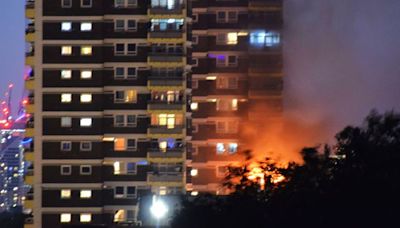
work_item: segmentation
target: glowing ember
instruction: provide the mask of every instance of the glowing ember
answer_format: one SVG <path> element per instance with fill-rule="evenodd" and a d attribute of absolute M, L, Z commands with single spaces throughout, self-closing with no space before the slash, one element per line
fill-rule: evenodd
<path fill-rule="evenodd" d="M 275 171 L 268 171 L 262 168 L 258 163 L 254 162 L 249 165 L 250 172 L 247 174 L 247 178 L 251 181 L 256 182 L 260 185 L 262 190 L 265 188 L 266 183 L 266 179 L 269 178 L 271 183 L 276 184 L 285 180 L 285 177 L 281 174 Z"/>

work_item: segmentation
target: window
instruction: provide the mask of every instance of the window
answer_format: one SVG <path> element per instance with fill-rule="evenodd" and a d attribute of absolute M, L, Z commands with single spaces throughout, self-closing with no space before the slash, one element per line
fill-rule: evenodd
<path fill-rule="evenodd" d="M 235 77 L 218 77 L 217 80 L 217 88 L 220 89 L 237 89 L 238 85 L 238 79 Z"/>
<path fill-rule="evenodd" d="M 128 67 L 127 69 L 128 75 L 127 73 L 127 78 L 136 78 L 137 76 L 137 70 L 136 68 Z"/>
<path fill-rule="evenodd" d="M 233 111 L 237 111 L 238 109 L 238 100 L 236 99 L 232 99 L 231 108 Z"/>
<path fill-rule="evenodd" d="M 126 150 L 125 145 L 125 138 L 116 138 L 114 141 L 114 150 L 117 151 L 122 151 Z"/>
<path fill-rule="evenodd" d="M 227 44 L 230 45 L 236 45 L 238 42 L 238 36 L 236 32 L 231 32 L 227 34 Z"/>
<path fill-rule="evenodd" d="M 64 93 L 62 94 L 61 95 L 61 103 L 70 103 L 72 100 L 72 94 L 68 93 Z"/>
<path fill-rule="evenodd" d="M 92 149 L 92 143 L 87 141 L 83 141 L 85 142 L 81 142 L 80 145 L 80 150 L 83 151 L 91 151 Z"/>
<path fill-rule="evenodd" d="M 216 146 L 216 150 L 217 154 L 221 154 L 225 153 L 226 149 L 225 151 L 225 147 L 223 143 L 217 143 Z"/>
<path fill-rule="evenodd" d="M 238 144 L 236 143 L 229 143 L 228 148 L 228 152 L 231 153 L 236 153 L 238 149 Z"/>
<path fill-rule="evenodd" d="M 133 31 L 137 29 L 137 27 L 136 20 L 127 20 L 127 30 L 129 31 Z"/>
<path fill-rule="evenodd" d="M 71 197 L 71 190 L 69 189 L 63 189 L 60 191 L 60 195 L 61 199 L 70 199 Z"/>
<path fill-rule="evenodd" d="M 192 66 L 197 67 L 198 65 L 198 61 L 199 63 L 198 58 L 192 58 Z"/>
<path fill-rule="evenodd" d="M 125 21 L 123 20 L 115 20 L 114 29 L 117 31 L 123 31 L 125 28 Z"/>
<path fill-rule="evenodd" d="M 134 139 L 127 139 L 127 150 L 135 150 L 136 148 L 136 140 Z"/>
<path fill-rule="evenodd" d="M 88 8 L 92 7 L 92 0 L 81 0 L 81 7 L 84 8 Z"/>
<path fill-rule="evenodd" d="M 137 0 L 114 0 L 114 4 L 115 8 L 133 8 L 137 6 Z"/>
<path fill-rule="evenodd" d="M 72 46 L 62 46 L 61 49 L 61 55 L 66 56 L 72 55 Z"/>
<path fill-rule="evenodd" d="M 70 117 L 61 117 L 61 127 L 71 127 L 72 125 L 72 118 Z"/>
<path fill-rule="evenodd" d="M 125 124 L 125 116 L 123 115 L 116 115 L 114 119 L 114 126 L 121 127 L 119 126 L 124 126 Z"/>
<path fill-rule="evenodd" d="M 129 55 L 136 55 L 136 44 L 132 43 L 128 44 L 127 45 L 128 48 L 127 53 Z"/>
<path fill-rule="evenodd" d="M 238 13 L 235 11 L 226 11 L 228 12 L 223 11 L 219 11 L 216 16 L 217 18 L 217 23 L 234 23 L 238 21 Z"/>
<path fill-rule="evenodd" d="M 81 22 L 80 29 L 80 30 L 85 32 L 86 31 L 91 31 L 92 29 L 92 23 L 90 22 L 83 22 L 82 24 Z"/>
<path fill-rule="evenodd" d="M 216 132 L 219 133 L 237 133 L 238 131 L 239 126 L 239 122 L 234 120 L 230 120 L 232 121 L 217 121 L 216 124 Z"/>
<path fill-rule="evenodd" d="M 80 78 L 83 79 L 91 79 L 92 77 L 92 71 L 90 70 L 84 70 L 80 72 Z"/>
<path fill-rule="evenodd" d="M 262 31 L 259 31 L 255 32 L 251 32 L 250 35 L 250 44 L 254 45 L 255 46 L 260 46 L 260 47 L 264 46 L 269 47 L 275 46 L 280 44 L 280 33 L 278 32 L 270 32 Z"/>
<path fill-rule="evenodd" d="M 226 44 L 227 42 L 227 34 L 225 33 L 219 33 L 218 35 L 217 33 L 216 39 L 216 43 L 219 44 Z"/>
<path fill-rule="evenodd" d="M 115 46 L 115 55 L 123 55 L 125 52 L 125 44 L 117 43 Z"/>
<path fill-rule="evenodd" d="M 125 221 L 125 211 L 121 209 L 122 210 L 117 210 L 114 216 L 114 222 L 121 222 Z"/>
<path fill-rule="evenodd" d="M 198 169 L 191 169 L 190 174 L 192 176 L 197 176 L 198 174 Z"/>
<path fill-rule="evenodd" d="M 71 222 L 71 214 L 69 213 L 62 213 L 60 216 L 60 222 L 63 223 L 67 223 Z"/>
<path fill-rule="evenodd" d="M 237 66 L 238 62 L 237 61 L 237 56 L 228 56 L 228 66 Z"/>
<path fill-rule="evenodd" d="M 117 198 L 123 198 L 124 196 L 124 187 L 122 186 L 119 186 L 115 187 L 114 197 Z"/>
<path fill-rule="evenodd" d="M 83 103 L 91 103 L 92 101 L 92 94 L 81 94 L 80 97 L 80 102 Z"/>
<path fill-rule="evenodd" d="M 198 22 L 198 16 L 200 16 L 196 13 L 192 13 L 192 21 L 194 22 Z"/>
<path fill-rule="evenodd" d="M 71 8 L 72 6 L 72 0 L 61 0 L 61 7 L 64 8 Z"/>
<path fill-rule="evenodd" d="M 197 110 L 198 110 L 198 103 L 197 102 L 193 102 L 190 104 L 191 110 L 194 110 L 192 111 Z"/>
<path fill-rule="evenodd" d="M 117 67 L 116 69 L 115 67 L 114 76 L 116 79 L 121 79 L 125 78 L 125 68 L 121 67 Z"/>
<path fill-rule="evenodd" d="M 226 99 L 218 99 L 217 101 L 216 110 L 219 111 L 227 111 L 231 110 L 231 106 L 230 108 L 231 103 L 230 100 Z"/>
<path fill-rule="evenodd" d="M 130 162 L 128 163 L 127 164 L 127 174 L 135 174 L 136 172 L 136 163 L 132 163 Z"/>
<path fill-rule="evenodd" d="M 87 213 L 82 213 L 84 214 L 80 214 L 80 222 L 84 223 L 91 222 L 91 214 Z"/>
<path fill-rule="evenodd" d="M 81 118 L 80 121 L 80 126 L 83 127 L 91 127 L 92 125 L 92 118 Z"/>
<path fill-rule="evenodd" d="M 60 171 L 61 175 L 71 175 L 72 171 L 72 169 L 70 165 L 63 165 L 60 167 Z"/>
<path fill-rule="evenodd" d="M 72 23 L 70 22 L 62 22 L 61 25 L 61 31 L 65 32 L 69 32 L 72 31 Z"/>
<path fill-rule="evenodd" d="M 62 141 L 61 144 L 61 151 L 71 151 L 72 146 L 72 142 L 70 141 Z"/>
<path fill-rule="evenodd" d="M 136 115 L 127 115 L 127 126 L 136 126 Z"/>
<path fill-rule="evenodd" d="M 136 187 L 128 186 L 127 189 L 127 198 L 135 198 L 136 196 Z"/>
<path fill-rule="evenodd" d="M 162 126 L 164 126 L 168 128 L 168 129 L 172 129 L 176 127 L 177 125 L 181 125 L 183 124 L 183 120 L 182 115 L 174 114 L 155 114 L 157 115 L 152 115 L 151 125 Z"/>
<path fill-rule="evenodd" d="M 115 102 L 118 103 L 136 103 L 137 101 L 137 94 L 136 90 L 127 90 L 125 91 L 116 91 L 115 94 Z"/>
<path fill-rule="evenodd" d="M 91 165 L 81 165 L 80 168 L 80 174 L 83 175 L 90 175 L 92 173 L 92 169 Z"/>
<path fill-rule="evenodd" d="M 72 71 L 70 70 L 61 70 L 61 79 L 71 79 L 72 75 Z"/>
<path fill-rule="evenodd" d="M 92 197 L 92 191 L 90 190 L 81 190 L 80 193 L 80 198 L 82 198 L 87 199 Z"/>
<path fill-rule="evenodd" d="M 81 49 L 81 55 L 88 56 L 92 55 L 92 47 L 90 46 L 82 46 Z"/>

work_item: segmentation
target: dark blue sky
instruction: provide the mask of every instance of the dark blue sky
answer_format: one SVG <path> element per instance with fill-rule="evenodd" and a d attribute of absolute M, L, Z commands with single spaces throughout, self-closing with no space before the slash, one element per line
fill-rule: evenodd
<path fill-rule="evenodd" d="M 373 107 L 382 110 L 399 109 L 400 88 L 400 0 L 285 0 L 285 31 L 284 35 L 285 63 L 285 90 L 286 110 L 290 114 L 294 114 L 308 120 L 318 119 L 327 124 L 333 124 L 332 132 L 349 123 L 358 123 Z M 7 1 L 7 6 L 0 7 L 0 26 L 2 30 L 0 37 L 0 91 L 4 91 L 8 82 L 14 82 L 16 86 L 14 101 L 18 100 L 22 93 L 24 61 L 24 0 Z"/>

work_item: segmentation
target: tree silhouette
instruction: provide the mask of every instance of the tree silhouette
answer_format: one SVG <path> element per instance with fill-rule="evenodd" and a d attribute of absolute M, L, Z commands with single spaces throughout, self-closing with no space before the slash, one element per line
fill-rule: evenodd
<path fill-rule="evenodd" d="M 373 110 L 360 127 L 348 126 L 336 135 L 336 144 L 331 147 L 327 146 L 312 148 L 305 148 L 301 151 L 304 161 L 302 165 L 290 163 L 286 168 L 281 168 L 271 160 L 258 161 L 256 165 L 264 171 L 265 186 L 261 186 L 259 179 L 249 179 L 252 162 L 250 152 L 246 152 L 248 158 L 241 167 L 230 167 L 223 184 L 234 193 L 224 196 L 217 196 L 207 195 L 184 199 L 183 209 L 177 212 L 172 222 L 172 227 L 269 227 L 399 227 L 400 198 L 400 115 L 393 112 L 389 112 L 381 115 Z M 278 173 L 285 176 L 285 180 L 278 183 L 273 182 L 273 173 Z"/>

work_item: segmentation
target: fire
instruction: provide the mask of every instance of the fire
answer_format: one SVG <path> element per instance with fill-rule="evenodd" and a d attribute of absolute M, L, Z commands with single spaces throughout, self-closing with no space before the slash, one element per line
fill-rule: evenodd
<path fill-rule="evenodd" d="M 260 167 L 260 163 L 252 162 L 248 167 L 250 170 L 248 174 L 247 175 L 247 179 L 251 181 L 256 182 L 260 185 L 262 190 L 265 188 L 266 183 L 266 179 L 269 178 L 271 183 L 276 184 L 285 180 L 285 178 L 283 175 L 276 171 L 269 171 Z"/>

